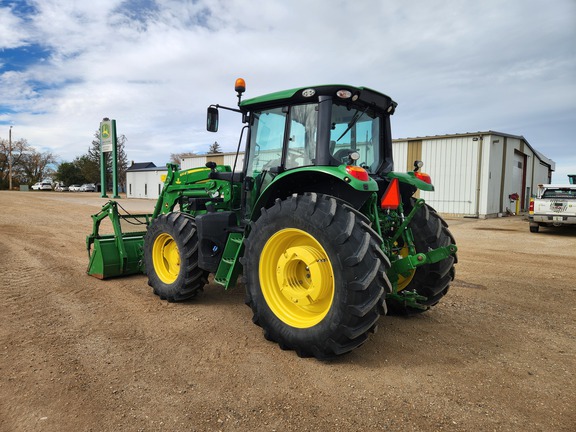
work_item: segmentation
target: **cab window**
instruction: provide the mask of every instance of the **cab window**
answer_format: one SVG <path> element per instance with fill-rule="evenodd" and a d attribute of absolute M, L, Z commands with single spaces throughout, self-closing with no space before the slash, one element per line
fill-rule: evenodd
<path fill-rule="evenodd" d="M 254 118 L 254 122 L 251 129 L 251 134 L 249 156 L 247 166 L 247 173 L 257 174 L 274 166 L 280 166 L 281 162 L 283 142 L 285 131 L 287 115 L 282 108 L 275 108 L 270 110 L 253 113 Z"/>
<path fill-rule="evenodd" d="M 316 157 L 317 124 L 318 122 L 318 104 L 307 104 L 292 107 L 290 111 L 290 128 L 285 167 L 287 169 L 311 165 L 313 165 Z"/>

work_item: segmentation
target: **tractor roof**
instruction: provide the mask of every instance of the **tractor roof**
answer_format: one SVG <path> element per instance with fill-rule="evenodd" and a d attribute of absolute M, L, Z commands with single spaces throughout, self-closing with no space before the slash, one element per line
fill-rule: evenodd
<path fill-rule="evenodd" d="M 302 87 L 272 93 L 244 100 L 240 104 L 240 109 L 247 111 L 285 105 L 294 105 L 301 104 L 318 100 L 318 96 L 332 96 L 343 101 L 360 102 L 371 105 L 375 108 L 392 114 L 397 104 L 390 97 L 386 95 L 366 87 L 358 87 L 347 85 L 333 84 L 331 85 L 325 85 Z"/>

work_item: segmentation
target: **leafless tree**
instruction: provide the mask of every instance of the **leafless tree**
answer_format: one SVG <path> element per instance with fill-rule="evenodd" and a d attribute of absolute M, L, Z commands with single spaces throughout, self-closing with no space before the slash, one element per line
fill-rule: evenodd
<path fill-rule="evenodd" d="M 170 162 L 175 164 L 180 165 L 183 158 L 189 157 L 196 156 L 196 153 L 192 152 L 184 152 L 182 153 L 172 153 L 170 156 Z"/>

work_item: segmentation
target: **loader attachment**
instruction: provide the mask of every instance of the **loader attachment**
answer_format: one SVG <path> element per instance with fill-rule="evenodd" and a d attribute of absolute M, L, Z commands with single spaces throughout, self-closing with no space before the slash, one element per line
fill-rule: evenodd
<path fill-rule="evenodd" d="M 143 239 L 152 216 L 151 214 L 120 214 L 118 208 L 120 204 L 111 200 L 103 206 L 100 212 L 91 216 L 93 221 L 93 232 L 85 238 L 89 259 L 87 273 L 99 279 L 103 279 L 140 273 L 144 272 L 143 247 Z M 107 233 L 100 233 L 102 220 L 109 218 Z"/>

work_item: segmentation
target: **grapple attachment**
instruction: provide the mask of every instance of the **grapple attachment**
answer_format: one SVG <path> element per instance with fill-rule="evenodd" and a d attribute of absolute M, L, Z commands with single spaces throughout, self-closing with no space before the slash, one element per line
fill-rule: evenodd
<path fill-rule="evenodd" d="M 85 238 L 89 259 L 87 273 L 99 279 L 103 279 L 140 273 L 144 272 L 143 251 L 143 241 L 146 229 L 151 219 L 152 214 L 120 214 L 118 210 L 119 203 L 111 200 L 102 207 L 99 213 L 92 215 L 93 225 L 93 232 Z M 112 233 L 100 234 L 101 222 L 109 217 Z M 131 231 L 127 227 L 132 227 Z"/>

